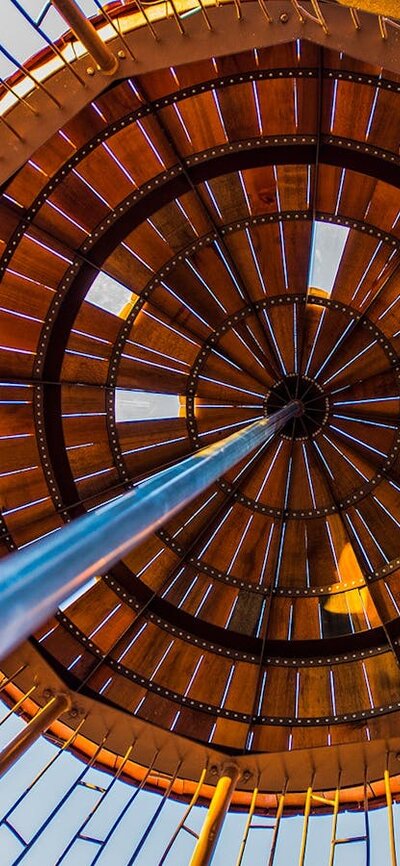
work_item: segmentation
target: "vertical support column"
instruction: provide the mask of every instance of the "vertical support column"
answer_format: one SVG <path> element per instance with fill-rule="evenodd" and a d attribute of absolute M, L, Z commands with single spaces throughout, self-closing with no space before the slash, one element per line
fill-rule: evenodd
<path fill-rule="evenodd" d="M 45 706 L 41 708 L 25 727 L 10 742 L 0 753 L 0 778 L 10 768 L 39 737 L 58 717 L 70 707 L 71 703 L 70 698 L 64 694 L 60 694 L 51 698 Z"/>
<path fill-rule="evenodd" d="M 303 828 L 300 850 L 299 861 L 299 866 L 304 866 L 305 855 L 308 833 L 308 829 L 311 807 L 313 788 L 311 784 L 307 790 L 305 802 Z"/>
<path fill-rule="evenodd" d="M 218 782 L 205 819 L 194 851 L 190 862 L 190 866 L 208 866 L 211 862 L 220 833 L 240 774 L 239 768 L 234 764 L 225 766 Z"/>
<path fill-rule="evenodd" d="M 384 774 L 384 779 L 386 799 L 388 822 L 389 842 L 390 848 L 391 866 L 397 866 L 397 859 L 394 830 L 393 811 L 391 788 L 390 785 L 390 777 L 388 767 L 386 767 Z"/>

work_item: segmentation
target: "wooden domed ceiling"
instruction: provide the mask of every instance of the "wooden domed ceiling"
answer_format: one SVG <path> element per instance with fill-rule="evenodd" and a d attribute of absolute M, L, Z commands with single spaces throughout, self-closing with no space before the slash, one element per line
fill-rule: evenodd
<path fill-rule="evenodd" d="M 4 555 L 121 493 L 137 481 L 275 409 L 293 395 L 302 398 L 306 411 L 271 444 L 258 450 L 62 612 L 36 636 L 41 651 L 61 669 L 70 684 L 169 730 L 230 749 L 272 751 L 379 738 L 396 729 L 400 704 L 399 638 L 400 626 L 399 299 L 399 78 L 304 41 L 151 73 L 113 86 L 50 139 L 2 190 L 1 207 L 1 542 Z M 343 227 L 345 242 L 330 292 L 309 284 L 313 223 Z M 116 388 L 122 403 L 132 390 L 172 396 L 164 418 L 121 420 L 115 410 Z M 330 257 L 333 234 L 328 228 L 322 255 Z"/>

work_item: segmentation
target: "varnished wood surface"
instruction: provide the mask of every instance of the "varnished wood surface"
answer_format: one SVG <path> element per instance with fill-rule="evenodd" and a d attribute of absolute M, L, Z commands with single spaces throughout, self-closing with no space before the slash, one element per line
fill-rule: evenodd
<path fill-rule="evenodd" d="M 306 43 L 293 44 L 151 73 L 113 87 L 63 127 L 7 185 L 0 199 L 1 262 L 0 305 L 0 435 L 1 555 L 61 526 L 67 520 L 123 492 L 126 487 L 264 414 L 276 382 L 303 374 L 323 389 L 327 415 L 318 431 L 293 438 L 291 431 L 239 465 L 49 624 L 35 637 L 73 685 L 160 727 L 221 748 L 260 752 L 368 741 L 394 731 L 399 705 L 399 456 L 399 196 L 396 179 L 399 112 L 396 77 Z M 349 232 L 330 296 L 308 287 L 313 214 L 321 221 L 348 226 Z M 177 417 L 158 420 L 115 421 L 114 388 L 178 395 L 181 408 Z M 119 315 L 90 303 L 85 293 L 99 272 L 127 287 L 127 303 Z M 343 151 L 343 165 L 317 158 L 319 146 Z"/>

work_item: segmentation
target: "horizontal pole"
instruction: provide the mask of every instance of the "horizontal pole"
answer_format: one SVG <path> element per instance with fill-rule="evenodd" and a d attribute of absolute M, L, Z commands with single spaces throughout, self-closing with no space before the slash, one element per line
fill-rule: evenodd
<path fill-rule="evenodd" d="M 137 485 L 135 489 L 83 516 L 51 535 L 37 540 L 24 549 L 11 554 L 0 564 L 0 657 L 4 656 L 46 621 L 57 609 L 60 604 L 93 577 L 103 574 L 115 563 L 207 488 L 221 476 L 258 447 L 270 441 L 285 424 L 301 412 L 301 403 L 292 401 L 273 415 L 253 423 L 218 442 L 204 448 L 173 466 L 161 471 Z"/>

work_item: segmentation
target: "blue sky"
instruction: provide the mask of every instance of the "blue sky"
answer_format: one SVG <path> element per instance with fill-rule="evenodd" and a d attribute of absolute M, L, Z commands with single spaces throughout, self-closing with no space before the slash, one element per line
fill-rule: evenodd
<path fill-rule="evenodd" d="M 28 842 L 84 768 L 84 764 L 70 754 L 63 752 L 9 819 Z M 22 861 L 26 866 L 55 866 L 69 840 L 101 795 L 92 789 L 78 786 Z M 98 860 L 99 866 L 126 866 L 160 801 L 158 794 L 144 791 L 139 793 L 117 830 Z M 57 751 L 55 746 L 41 738 L 4 778 L 0 787 L 0 813 L 2 817 L 44 765 Z M 135 862 L 136 866 L 156 866 L 169 839 L 185 808 L 177 802 L 167 802 L 153 831 Z M 136 789 L 118 781 L 83 832 L 103 839 L 113 822 Z M 246 817 L 236 813 L 228 816 L 212 866 L 235 866 Z M 331 824 L 330 816 L 311 817 L 305 866 L 327 866 Z M 296 866 L 302 829 L 302 818 L 283 819 L 275 866 Z M 386 811 L 381 809 L 371 812 L 371 866 L 385 866 L 390 863 Z M 260 829 L 251 831 L 243 866 L 266 866 L 272 834 L 270 830 Z M 0 819 L 1 866 L 12 866 L 23 848 Z M 182 831 L 164 866 L 187 866 L 193 847 L 193 838 Z M 78 840 L 63 862 L 67 866 L 90 866 L 97 850 L 96 845 Z M 334 866 L 365 866 L 365 845 L 358 843 L 338 848 Z M 363 834 L 363 814 L 340 815 L 338 836 Z M 20 719 L 12 717 L 0 727 L 0 748 L 24 725 Z M 89 770 L 84 779 L 91 784 L 106 788 L 112 777 L 97 770 Z M 200 829 L 205 813 L 204 808 L 194 808 L 188 822 L 194 830 Z M 394 806 L 397 843 L 400 852 L 400 809 Z M 271 823 L 270 819 L 256 818 L 256 823 Z"/>

